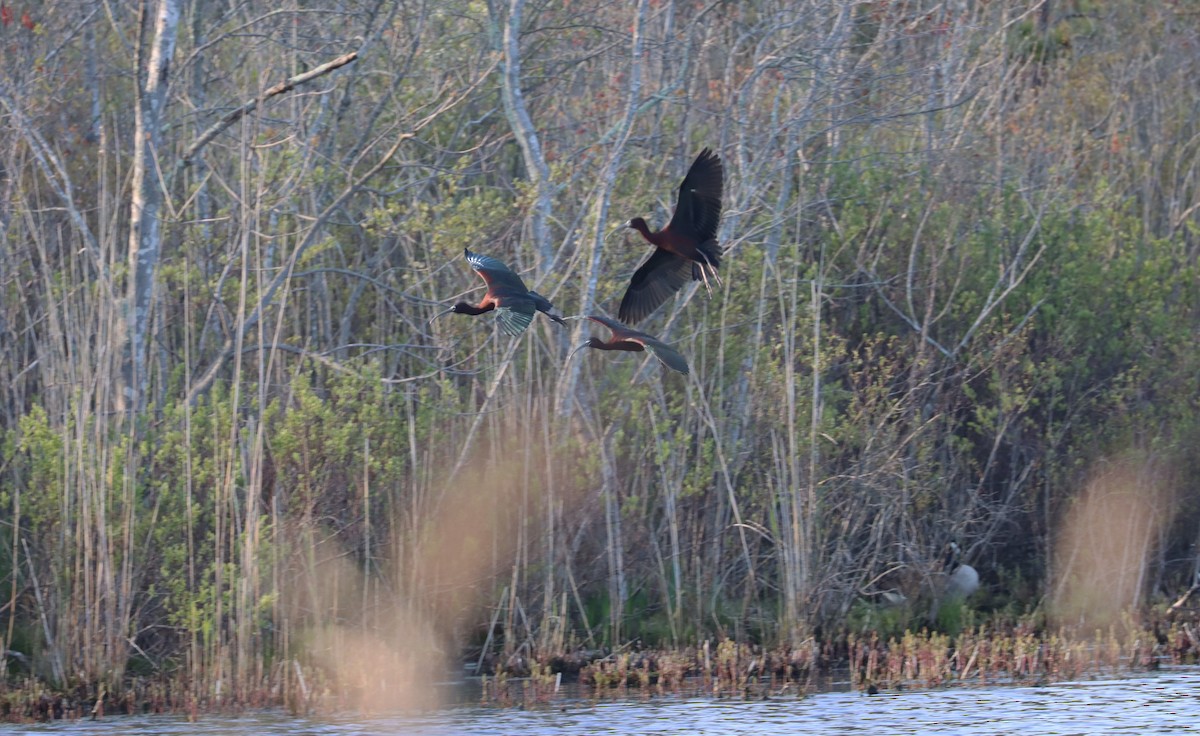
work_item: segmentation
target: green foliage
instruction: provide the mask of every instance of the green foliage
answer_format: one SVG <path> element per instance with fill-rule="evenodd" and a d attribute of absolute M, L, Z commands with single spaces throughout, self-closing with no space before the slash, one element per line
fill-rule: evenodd
<path fill-rule="evenodd" d="M 945 600 L 937 610 L 935 626 L 937 630 L 951 637 L 957 637 L 964 631 L 969 631 L 975 627 L 976 623 L 975 611 L 965 600 L 959 599 Z"/>
<path fill-rule="evenodd" d="M 888 640 L 900 637 L 906 632 L 918 627 L 910 605 L 891 606 L 862 599 L 853 602 L 844 624 L 847 631 L 865 635 L 875 632 L 880 640 Z"/>
<path fill-rule="evenodd" d="M 34 405 L 29 413 L 21 418 L 17 430 L 17 450 L 24 459 L 24 469 L 22 501 L 22 513 L 28 523 L 35 526 L 53 525 L 59 517 L 62 506 L 64 489 L 63 458 L 65 447 L 62 434 L 68 427 L 57 430 L 51 426 L 49 417 L 41 405 Z"/>

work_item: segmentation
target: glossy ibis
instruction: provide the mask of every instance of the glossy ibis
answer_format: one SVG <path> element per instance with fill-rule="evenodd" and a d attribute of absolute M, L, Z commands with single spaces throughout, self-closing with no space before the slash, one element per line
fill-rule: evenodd
<path fill-rule="evenodd" d="M 639 232 L 643 238 L 656 247 L 653 253 L 635 272 L 621 302 L 618 315 L 623 322 L 635 323 L 643 319 L 691 280 L 703 280 L 708 286 L 708 271 L 720 283 L 718 269 L 722 251 L 716 239 L 722 209 L 723 165 L 718 155 L 706 148 L 699 153 L 680 185 L 676 208 L 668 224 L 657 232 L 651 232 L 643 218 L 634 218 L 625 225 Z"/>
<path fill-rule="evenodd" d="M 558 324 L 566 325 L 562 318 L 551 313 L 552 305 L 547 299 L 536 292 L 528 289 L 518 274 L 497 259 L 472 252 L 464 247 L 464 254 L 471 266 L 480 276 L 488 288 L 477 306 L 461 300 L 449 309 L 435 315 L 430 321 L 448 313 L 477 315 L 495 310 L 501 329 L 510 336 L 519 336 L 530 324 L 536 312 L 541 311 Z"/>
<path fill-rule="evenodd" d="M 669 368 L 685 375 L 689 373 L 689 368 L 686 360 L 680 353 L 653 336 L 633 329 L 611 318 L 594 315 L 583 317 L 572 317 L 567 319 L 589 319 L 609 328 L 613 336 L 607 343 L 596 337 L 592 337 L 574 349 L 568 357 L 568 361 L 579 350 L 589 347 L 602 350 L 634 351 L 632 352 L 648 351 Z"/>

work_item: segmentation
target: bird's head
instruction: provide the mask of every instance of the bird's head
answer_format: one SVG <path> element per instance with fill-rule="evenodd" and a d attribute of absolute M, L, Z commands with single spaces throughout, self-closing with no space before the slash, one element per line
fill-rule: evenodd
<path fill-rule="evenodd" d="M 956 541 L 949 541 L 945 547 L 942 560 L 942 568 L 947 571 L 952 571 L 959 566 L 960 562 L 961 549 Z"/>
<path fill-rule="evenodd" d="M 465 313 L 470 306 L 467 302 L 458 302 L 451 307 L 436 314 L 429 320 L 429 324 L 441 316 L 451 313 Z"/>
<path fill-rule="evenodd" d="M 635 217 L 627 222 L 625 225 L 626 228 L 636 230 L 644 234 L 649 233 L 649 228 L 643 217 Z"/>

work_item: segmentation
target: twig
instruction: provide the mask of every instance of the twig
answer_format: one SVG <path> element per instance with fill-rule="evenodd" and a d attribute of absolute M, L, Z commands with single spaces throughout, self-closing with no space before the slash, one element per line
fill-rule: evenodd
<path fill-rule="evenodd" d="M 977 644 L 976 646 L 959 676 L 960 681 L 965 680 L 969 675 L 970 671 L 976 660 L 976 658 L 979 652 L 979 647 Z"/>
<path fill-rule="evenodd" d="M 103 717 L 103 704 L 106 694 L 106 687 L 102 684 L 96 701 L 91 712 L 91 720 L 96 720 Z"/>
<path fill-rule="evenodd" d="M 295 248 L 284 266 L 259 296 L 257 305 L 241 326 L 240 331 L 243 336 L 258 322 L 262 314 L 273 302 L 275 294 L 282 285 L 292 279 L 295 273 L 295 267 L 305 253 L 319 238 L 323 231 L 323 226 L 335 212 L 371 178 L 379 173 L 394 157 L 403 143 L 413 138 L 440 115 L 466 99 L 490 75 L 495 66 L 494 60 L 466 89 L 440 102 L 434 111 L 416 123 L 409 131 L 399 134 L 390 149 L 373 165 L 342 190 L 314 220 L 306 236 Z M 227 359 L 235 354 L 235 339 L 232 335 L 225 342 L 219 354 L 194 382 L 187 392 L 187 403 L 193 403 L 210 386 Z"/>
<path fill-rule="evenodd" d="M 309 691 L 300 665 L 297 659 L 293 658 L 292 662 L 297 679 L 305 705 L 306 711 L 309 703 Z"/>
<path fill-rule="evenodd" d="M 43 598 L 41 589 L 31 555 L 26 540 L 22 538 L 21 543 L 24 550 L 29 571 L 33 586 L 45 638 L 53 654 L 52 663 L 55 677 L 60 682 L 65 679 L 65 671 L 61 659 L 61 653 L 55 641 L 47 616 L 46 602 Z"/>
<path fill-rule="evenodd" d="M 259 96 L 246 102 L 228 113 L 202 133 L 185 151 L 179 162 L 180 167 L 187 167 L 200 149 L 220 133 L 242 117 L 252 111 L 262 102 L 291 90 L 298 86 L 355 61 L 358 56 L 357 52 L 351 52 L 300 75 L 295 76 L 268 89 Z"/>
<path fill-rule="evenodd" d="M 493 637 L 502 607 L 498 606 L 494 612 L 489 627 L 487 636 L 476 664 L 475 674 L 481 674 L 484 660 L 493 640 Z M 502 602 L 508 593 L 508 588 L 506 585 L 500 597 Z"/>
<path fill-rule="evenodd" d="M 1169 607 L 1168 611 L 1175 611 L 1181 608 L 1186 602 L 1200 587 L 1200 582 L 1195 583 Z"/>

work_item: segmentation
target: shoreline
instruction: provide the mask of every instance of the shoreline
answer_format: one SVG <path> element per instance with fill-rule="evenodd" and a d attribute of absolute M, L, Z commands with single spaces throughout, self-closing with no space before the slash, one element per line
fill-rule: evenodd
<path fill-rule="evenodd" d="M 1198 664 L 1198 615 L 1194 612 L 1185 618 L 1131 626 L 1128 618 L 1088 637 L 1065 631 L 1038 631 L 1024 624 L 990 630 L 985 625 L 953 636 L 923 630 L 885 639 L 876 633 L 843 636 L 822 645 L 811 639 L 798 646 L 768 648 L 727 639 L 679 648 L 625 649 L 615 652 L 561 653 L 532 660 L 510 659 L 508 667 L 486 673 L 399 683 L 382 677 L 375 688 L 335 681 L 316 667 L 273 667 L 276 678 L 235 696 L 200 696 L 184 677 L 130 677 L 119 693 L 97 685 L 57 689 L 29 676 L 0 685 L 0 723 L 27 723 L 106 718 L 116 715 L 179 715 L 195 721 L 209 715 L 280 709 L 297 716 L 398 709 L 419 711 L 474 704 L 489 707 L 549 707 L 566 700 L 585 699 L 592 701 L 684 696 L 720 699 L 769 700 L 843 691 L 868 694 L 945 688 L 1036 685 L 1127 676 L 1134 673 Z M 460 690 L 459 697 L 445 698 L 446 689 Z"/>

